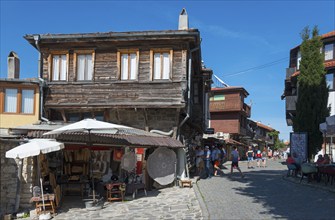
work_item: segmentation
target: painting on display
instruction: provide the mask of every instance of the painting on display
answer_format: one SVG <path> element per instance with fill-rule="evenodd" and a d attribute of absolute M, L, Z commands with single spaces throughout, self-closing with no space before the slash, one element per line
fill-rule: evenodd
<path fill-rule="evenodd" d="M 290 135 L 290 151 L 291 155 L 296 154 L 296 157 L 300 159 L 300 161 L 306 161 L 307 159 L 308 151 L 307 153 L 308 147 L 308 137 L 307 132 L 291 132 Z"/>

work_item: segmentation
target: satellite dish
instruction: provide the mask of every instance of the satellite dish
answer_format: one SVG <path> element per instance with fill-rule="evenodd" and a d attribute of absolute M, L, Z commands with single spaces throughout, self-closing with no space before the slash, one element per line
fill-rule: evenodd
<path fill-rule="evenodd" d="M 122 156 L 121 163 L 121 168 L 129 172 L 133 171 L 136 167 L 136 156 L 134 152 L 129 152 L 127 153 Z"/>
<path fill-rule="evenodd" d="M 162 148 L 158 148 L 150 155 L 149 155 L 147 163 L 148 167 L 148 173 L 151 178 L 152 178 L 161 185 L 167 185 L 173 182 L 175 178 L 176 161 L 177 161 L 176 155 L 174 151 L 164 147 L 160 147 Z"/>

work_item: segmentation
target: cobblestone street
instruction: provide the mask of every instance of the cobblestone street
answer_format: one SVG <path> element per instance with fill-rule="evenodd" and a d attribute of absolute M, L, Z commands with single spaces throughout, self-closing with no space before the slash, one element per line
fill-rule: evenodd
<path fill-rule="evenodd" d="M 57 220 L 76 219 L 172 219 L 244 219 L 273 219 L 277 218 L 284 219 L 335 219 L 335 185 L 329 185 L 313 182 L 308 184 L 305 178 L 301 184 L 298 178 L 286 177 L 286 166 L 281 163 L 283 161 L 275 161 L 269 160 L 267 168 L 262 168 L 246 169 L 246 162 L 240 162 L 240 166 L 246 177 L 242 179 L 238 172 L 234 170 L 233 176 L 229 178 L 230 162 L 226 163 L 225 173 L 223 177 L 213 177 L 210 179 L 201 179 L 191 188 L 187 188 L 173 187 L 150 191 L 146 197 L 142 192 L 136 199 L 130 201 L 110 203 L 106 202 L 103 209 L 93 211 L 89 211 L 84 208 L 84 203 L 80 201 L 79 197 L 74 197 L 72 202 L 68 196 L 57 215 L 52 218 Z"/>
<path fill-rule="evenodd" d="M 290 219 L 335 219 L 335 186 L 328 186 L 332 191 L 321 189 L 309 183 L 304 179 L 302 184 L 295 180 L 291 181 L 292 177 L 286 178 L 286 165 L 282 165 L 281 161 L 275 161 L 269 160 L 267 168 L 262 168 L 246 169 L 246 162 L 240 162 L 240 166 L 246 176 L 243 180 L 235 169 L 231 178 L 227 175 L 230 171 L 230 162 L 226 163 L 228 170 L 224 170 L 225 174 L 223 177 L 215 177 L 208 179 L 198 181 L 196 192 L 200 197 L 204 198 L 204 202 L 203 215 L 205 219 L 271 219 L 275 218 Z M 318 183 L 319 186 L 324 186 L 324 183 Z"/>

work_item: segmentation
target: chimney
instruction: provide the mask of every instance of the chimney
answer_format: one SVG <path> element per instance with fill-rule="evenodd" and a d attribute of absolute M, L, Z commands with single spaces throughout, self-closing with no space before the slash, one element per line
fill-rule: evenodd
<path fill-rule="evenodd" d="M 185 8 L 183 8 L 179 16 L 179 25 L 178 30 L 187 30 L 189 29 L 188 22 L 188 16 Z"/>
<path fill-rule="evenodd" d="M 20 65 L 20 61 L 18 55 L 13 51 L 12 50 L 8 56 L 8 75 L 8 79 L 19 79 Z"/>

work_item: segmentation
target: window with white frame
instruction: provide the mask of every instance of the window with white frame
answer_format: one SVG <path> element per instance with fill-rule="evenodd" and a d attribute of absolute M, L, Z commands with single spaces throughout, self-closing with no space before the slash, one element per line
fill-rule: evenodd
<path fill-rule="evenodd" d="M 325 47 L 325 60 L 329 60 L 334 59 L 334 44 L 326 44 Z"/>
<path fill-rule="evenodd" d="M 93 55 L 91 54 L 78 54 L 77 57 L 77 79 L 78 81 L 87 80 L 92 80 L 93 78 L 93 58 L 92 60 Z"/>
<path fill-rule="evenodd" d="M 134 52 L 130 53 L 121 53 L 120 57 L 121 61 L 120 70 L 120 79 L 123 80 L 135 80 L 137 79 L 138 71 L 138 54 L 137 52 Z"/>
<path fill-rule="evenodd" d="M 21 106 L 21 113 L 30 114 L 32 114 L 34 111 L 34 90 L 28 89 L 22 89 Z"/>
<path fill-rule="evenodd" d="M 52 58 L 52 81 L 62 81 L 67 80 L 67 72 L 68 68 L 67 63 L 68 63 L 67 59 L 67 55 L 63 55 L 65 54 L 61 55 L 53 55 Z"/>
<path fill-rule="evenodd" d="M 18 89 L 5 89 L 4 106 L 4 112 L 9 113 L 16 113 L 17 111 L 17 105 L 18 93 Z"/>
<path fill-rule="evenodd" d="M 297 54 L 297 67 L 298 71 L 300 69 L 301 55 L 300 49 Z"/>
<path fill-rule="evenodd" d="M 155 80 L 159 80 L 164 79 L 162 80 L 170 79 L 172 74 L 172 50 L 168 51 L 159 51 L 151 52 L 153 57 L 152 56 L 153 61 L 152 66 L 153 73 L 152 74 L 152 79 Z"/>

